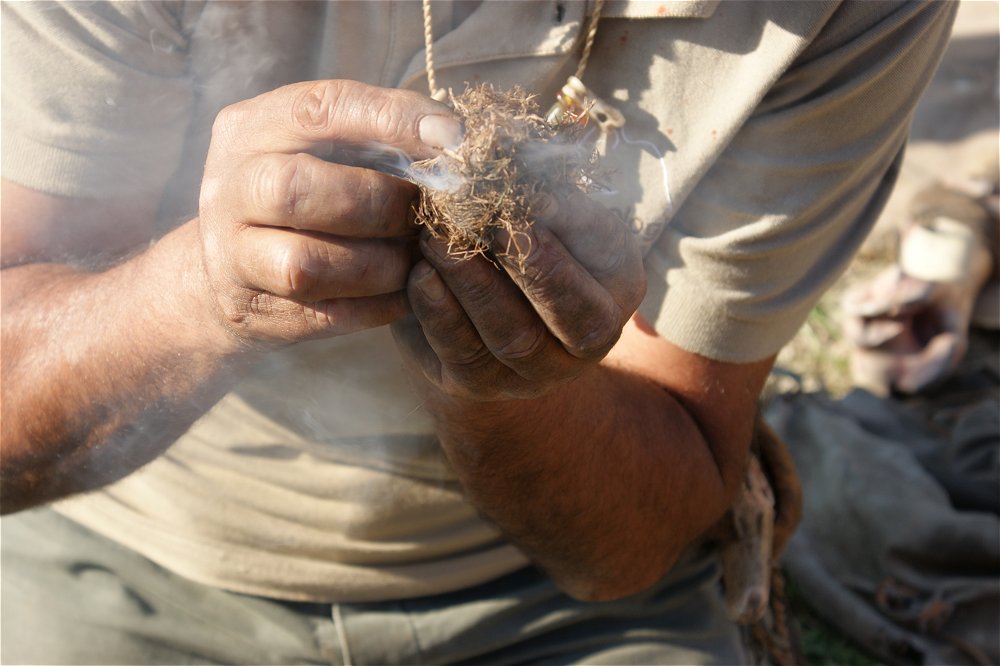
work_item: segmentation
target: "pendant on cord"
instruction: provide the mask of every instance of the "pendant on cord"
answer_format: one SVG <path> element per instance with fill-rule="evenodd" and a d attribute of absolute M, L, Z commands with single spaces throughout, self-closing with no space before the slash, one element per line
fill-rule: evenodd
<path fill-rule="evenodd" d="M 625 119 L 621 112 L 590 91 L 577 76 L 570 76 L 557 95 L 557 100 L 547 113 L 546 120 L 551 125 L 563 124 L 568 119 L 585 124 L 592 121 L 600 131 L 600 135 L 597 146 L 600 153 L 605 154 L 607 138 L 611 131 L 623 127 L 625 123 Z"/>

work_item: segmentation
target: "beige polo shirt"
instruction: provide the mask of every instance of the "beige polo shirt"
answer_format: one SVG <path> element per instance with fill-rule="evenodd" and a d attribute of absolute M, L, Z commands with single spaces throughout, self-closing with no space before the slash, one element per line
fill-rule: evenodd
<path fill-rule="evenodd" d="M 593 195 L 625 220 L 644 243 L 650 288 L 642 310 L 662 335 L 690 351 L 723 361 L 746 362 L 772 355 L 793 335 L 822 291 L 836 278 L 862 240 L 892 186 L 914 105 L 940 56 L 955 8 L 954 3 L 720 2 L 704 1 L 608 2 L 584 82 L 623 113 L 627 124 L 607 139 L 608 189 Z M 154 463 L 107 489 L 63 502 L 58 510 L 191 579 L 241 592 L 322 601 L 391 599 L 454 590 L 523 567 L 526 558 L 468 505 L 436 442 L 431 421 L 407 384 L 387 328 L 303 345 L 273 354 Z M 213 116 L 224 106 L 291 81 L 349 77 L 377 85 L 426 90 L 421 7 L 419 2 L 32 3 L 3 4 L 3 177 L 57 195 L 101 197 L 167 186 L 160 216 L 164 229 L 193 216 Z M 439 85 L 461 88 L 464 81 L 523 86 L 548 100 L 577 65 L 589 2 L 487 2 L 468 8 L 434 0 L 435 59 Z"/>

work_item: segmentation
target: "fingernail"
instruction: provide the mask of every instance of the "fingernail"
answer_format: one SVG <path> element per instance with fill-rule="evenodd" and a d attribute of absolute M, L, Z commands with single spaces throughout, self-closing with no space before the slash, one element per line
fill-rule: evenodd
<path fill-rule="evenodd" d="M 559 207 L 558 203 L 555 197 L 547 193 L 542 192 L 536 195 L 531 204 L 530 209 L 535 220 L 544 221 L 552 219 L 558 211 Z"/>
<path fill-rule="evenodd" d="M 444 284 L 440 277 L 430 265 L 425 262 L 420 264 L 414 269 L 416 274 L 415 280 L 420 290 L 429 300 L 438 301 L 444 298 L 447 292 Z"/>
<path fill-rule="evenodd" d="M 420 140 L 427 145 L 438 148 L 457 149 L 462 139 L 462 126 L 452 118 L 441 115 L 427 115 L 420 120 L 418 130 Z"/>

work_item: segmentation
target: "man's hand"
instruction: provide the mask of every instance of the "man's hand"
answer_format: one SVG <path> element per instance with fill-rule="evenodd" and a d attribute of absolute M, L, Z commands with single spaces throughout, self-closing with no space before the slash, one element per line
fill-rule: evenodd
<path fill-rule="evenodd" d="M 625 223 L 581 193 L 575 192 L 557 196 L 547 195 L 536 206 L 536 220 L 517 242 L 529 248 L 523 263 L 503 251 L 509 240 L 505 232 L 498 235 L 493 246 L 503 272 L 481 257 L 466 260 L 448 255 L 445 243 L 424 234 L 420 247 L 426 260 L 419 263 L 410 275 L 407 292 L 416 318 L 393 326 L 397 338 L 431 383 L 446 396 L 478 402 L 538 396 L 599 362 L 611 349 L 645 293 L 645 280 L 639 247 Z"/>
<path fill-rule="evenodd" d="M 376 168 L 402 168 L 410 158 L 425 158 L 458 139 L 461 129 L 446 107 L 416 93 L 382 89 L 342 80 L 294 84 L 225 109 L 215 124 L 202 190 L 200 216 L 149 246 L 163 185 L 117 200 L 63 198 L 3 182 L 3 404 L 0 499 L 6 513 L 114 482 L 160 454 L 236 382 L 260 351 L 312 337 L 341 334 L 389 322 L 406 312 L 404 289 L 417 232 L 408 218 L 415 187 Z M 142 246 L 149 248 L 105 270 L 79 270 L 76 261 L 102 255 L 121 256 Z"/>
<path fill-rule="evenodd" d="M 200 227 L 206 275 L 226 330 L 251 347 L 266 347 L 312 338 L 347 333 L 389 323 L 407 312 L 404 290 L 417 231 L 412 221 L 412 205 L 418 190 L 411 183 L 370 167 L 404 167 L 407 160 L 433 156 L 434 148 L 458 142 L 461 129 L 446 107 L 415 93 L 371 87 L 351 81 L 323 81 L 290 85 L 224 109 L 215 122 L 200 198 Z"/>
<path fill-rule="evenodd" d="M 440 441 L 470 500 L 568 594 L 586 600 L 612 599 L 637 592 L 657 581 L 690 543 L 723 515 L 743 479 L 757 399 L 773 358 L 742 366 L 713 361 L 673 346 L 632 315 L 644 294 L 644 274 L 636 241 L 623 223 L 580 193 L 561 196 L 543 209 L 530 232 L 531 246 L 522 272 L 515 258 L 501 258 L 502 271 L 483 260 L 449 258 L 442 244 L 424 235 L 421 244 L 426 260 L 416 264 L 407 287 L 414 315 L 392 326 L 426 408 L 435 419 Z M 507 239 L 500 237 L 494 250 L 503 250 Z"/>

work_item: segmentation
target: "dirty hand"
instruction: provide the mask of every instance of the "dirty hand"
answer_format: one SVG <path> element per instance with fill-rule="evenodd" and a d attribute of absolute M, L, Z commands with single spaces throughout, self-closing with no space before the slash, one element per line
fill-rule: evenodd
<path fill-rule="evenodd" d="M 242 346 L 268 348 L 304 339 L 342 334 L 389 323 L 407 312 L 404 289 L 417 232 L 411 216 L 411 205 L 418 192 L 412 184 L 377 169 L 388 154 L 418 159 L 434 156 L 437 147 L 458 143 L 461 129 L 446 107 L 416 93 L 378 88 L 350 81 L 316 81 L 290 85 L 222 109 L 214 125 L 200 197 L 199 225 L 205 274 L 215 315 Z"/>
<path fill-rule="evenodd" d="M 476 401 L 537 397 L 599 362 L 611 349 L 645 293 L 645 278 L 638 243 L 622 220 L 580 192 L 550 196 L 538 207 L 533 226 L 527 232 L 531 246 L 522 268 L 515 257 L 502 256 L 509 237 L 499 232 L 494 244 L 502 271 L 481 257 L 465 260 L 447 255 L 446 244 L 425 234 L 420 239 L 424 258 L 410 273 L 407 291 L 414 316 L 393 324 L 393 331 L 406 357 L 436 389 L 447 396 Z"/>

